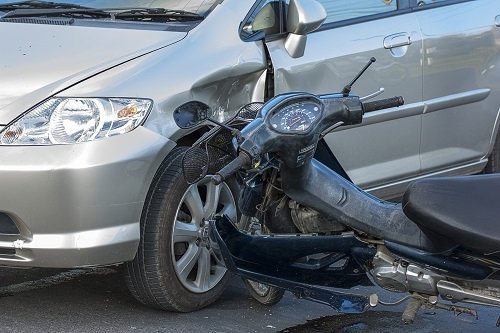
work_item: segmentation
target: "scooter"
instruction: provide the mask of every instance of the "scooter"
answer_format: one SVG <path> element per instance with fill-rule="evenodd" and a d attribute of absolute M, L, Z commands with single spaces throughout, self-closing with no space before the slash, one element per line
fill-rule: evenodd
<path fill-rule="evenodd" d="M 210 164 L 220 160 L 209 153 L 207 142 L 217 136 L 219 130 L 226 130 L 234 139 L 224 143 L 224 151 L 233 151 L 212 177 L 212 183 L 219 184 L 235 174 L 243 183 L 239 203 L 241 219 L 231 222 L 226 216 L 215 216 L 207 222 L 210 227 L 207 237 L 222 255 L 228 269 L 249 281 L 278 290 L 289 290 L 298 297 L 328 305 L 342 313 L 361 313 L 378 304 L 389 305 L 376 294 L 359 296 L 348 291 L 354 286 L 375 284 L 389 291 L 406 294 L 396 305 L 408 300 L 402 319 L 407 323 L 413 322 L 418 310 L 423 307 L 445 309 L 478 317 L 476 310 L 456 303 L 466 303 L 500 307 L 500 206 L 497 201 L 500 191 L 500 175 L 486 175 L 421 179 L 413 183 L 404 194 L 401 203 L 387 202 L 371 195 L 354 185 L 340 166 L 328 166 L 314 158 L 324 136 L 338 126 L 360 124 L 365 113 L 401 106 L 404 102 L 402 96 L 370 102 L 350 93 L 352 85 L 368 67 L 370 62 L 341 93 L 321 95 L 298 92 L 279 95 L 260 105 L 251 104 L 243 108 L 243 113 L 256 112 L 256 117 L 240 130 L 220 123 L 187 153 L 185 178 L 193 183 L 207 174 Z M 179 126 L 185 128 L 207 120 L 206 112 L 184 110 L 175 117 Z"/>

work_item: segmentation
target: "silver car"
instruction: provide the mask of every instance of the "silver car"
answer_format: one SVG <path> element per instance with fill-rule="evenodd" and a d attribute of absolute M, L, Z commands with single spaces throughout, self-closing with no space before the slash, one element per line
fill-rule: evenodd
<path fill-rule="evenodd" d="M 26 1 L 0 1 L 0 265 L 36 267 L 84 267 L 125 263 L 126 279 L 132 294 L 141 302 L 167 310 L 192 311 L 216 301 L 229 277 L 222 260 L 207 242 L 204 220 L 219 212 L 237 218 L 235 183 L 214 186 L 205 179 L 190 187 L 181 175 L 182 154 L 208 127 L 182 131 L 173 122 L 173 111 L 181 107 L 207 108 L 221 121 L 233 115 L 242 106 L 253 101 L 263 101 L 277 94 L 290 91 L 321 93 L 340 91 L 372 57 L 378 60 L 352 88 L 360 97 L 385 91 L 385 96 L 404 95 L 405 107 L 371 113 L 361 126 L 342 129 L 325 137 L 326 145 L 319 158 L 328 163 L 332 151 L 355 183 L 384 198 L 397 198 L 412 180 L 435 175 L 458 175 L 500 171 L 499 109 L 500 105 L 500 1 L 482 0 L 317 0 L 96 0 Z"/>

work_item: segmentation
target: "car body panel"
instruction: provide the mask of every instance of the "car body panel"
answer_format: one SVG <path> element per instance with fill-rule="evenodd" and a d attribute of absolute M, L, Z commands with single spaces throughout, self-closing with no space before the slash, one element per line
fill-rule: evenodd
<path fill-rule="evenodd" d="M 201 24 L 190 31 L 188 37 L 168 47 L 156 51 L 105 72 L 61 92 L 58 96 L 85 96 L 89 97 L 100 96 L 139 96 L 149 98 L 155 101 L 155 110 L 148 118 L 144 126 L 175 140 L 187 133 L 178 128 L 173 121 L 172 112 L 179 106 L 187 102 L 194 100 L 207 104 L 214 112 L 216 118 L 228 117 L 244 105 L 252 101 L 262 101 L 264 97 L 263 84 L 260 79 L 266 69 L 266 55 L 261 41 L 245 42 L 240 39 L 238 28 L 240 22 L 252 5 L 253 1 L 249 1 L 246 9 L 234 2 L 225 2 L 214 10 Z M 221 33 L 207 33 L 207 31 L 220 31 Z M 226 29 L 230 25 L 235 29 Z M 200 62 L 200 55 L 205 61 Z"/>
<path fill-rule="evenodd" d="M 378 91 L 382 86 L 387 92 L 384 97 L 403 95 L 406 103 L 405 107 L 368 114 L 364 125 L 326 135 L 326 140 L 330 147 L 355 183 L 363 187 L 397 180 L 420 173 L 420 161 L 419 157 L 422 104 L 422 70 L 421 59 L 422 43 L 419 26 L 415 16 L 410 13 L 357 24 L 355 29 L 350 25 L 323 30 L 309 34 L 305 54 L 302 58 L 294 59 L 288 55 L 281 40 L 269 42 L 268 45 L 275 70 L 275 79 L 276 93 L 291 91 L 306 91 L 314 93 L 325 93 L 342 90 L 364 66 L 372 56 L 378 59 L 353 87 L 353 92 L 362 96 Z M 385 49 L 384 42 L 389 37 L 402 32 L 411 37 L 412 45 Z"/>
<path fill-rule="evenodd" d="M 470 1 L 416 12 L 424 37 L 424 98 L 426 109 L 422 121 L 422 138 L 421 155 L 422 171 L 426 173 L 446 168 L 452 165 L 466 164 L 487 157 L 491 150 L 491 146 L 500 104 L 500 82 L 497 68 L 500 64 L 500 31 L 494 24 L 495 18 L 500 12 L 500 1 Z"/>
<path fill-rule="evenodd" d="M 145 198 L 153 178 L 165 155 L 175 146 L 174 142 L 141 126 L 132 132 L 103 140 L 67 146 L 62 145 L 48 146 L 0 147 L 2 159 L 0 166 L 0 177 L 2 185 L 0 191 L 0 211 L 13 218 L 20 231 L 20 235 L 0 235 L 0 248 L 17 250 L 16 256 L 0 255 L 0 263 L 20 266 L 63 267 L 85 266 L 126 261 L 133 259 L 139 239 L 138 228 Z"/>
<path fill-rule="evenodd" d="M 55 94 L 68 87 L 99 73 L 129 60 L 179 41 L 186 36 L 186 32 L 157 31 L 121 29 L 98 27 L 73 27 L 53 25 L 13 23 L 0 22 L 1 47 L 2 47 L 0 75 L 0 124 L 7 124 L 19 115 L 19 111 L 25 111 L 46 98 Z"/>

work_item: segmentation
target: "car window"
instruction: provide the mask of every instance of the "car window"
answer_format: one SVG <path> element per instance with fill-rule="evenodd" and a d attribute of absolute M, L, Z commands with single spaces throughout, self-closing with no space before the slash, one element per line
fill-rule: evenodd
<path fill-rule="evenodd" d="M 280 14 L 282 10 L 282 0 L 262 0 L 252 9 L 251 14 L 247 18 L 241 29 L 242 33 L 248 36 L 253 35 L 259 32 L 263 32 L 267 36 L 279 33 L 282 31 L 282 23 Z"/>
<path fill-rule="evenodd" d="M 322 0 L 318 0 L 324 7 L 327 13 L 327 18 L 324 23 L 331 23 L 373 15 L 397 10 L 397 0 Z"/>

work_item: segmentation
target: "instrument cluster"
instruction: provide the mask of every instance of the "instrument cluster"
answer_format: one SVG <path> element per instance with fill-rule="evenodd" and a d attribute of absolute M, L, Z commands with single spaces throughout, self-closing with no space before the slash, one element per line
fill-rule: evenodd
<path fill-rule="evenodd" d="M 270 121 L 271 126 L 275 131 L 283 133 L 293 133 L 308 132 L 312 126 L 320 117 L 322 113 L 322 105 L 314 101 L 305 100 L 305 101 L 296 102 L 288 105 L 280 109 L 275 114 L 271 116 Z"/>

